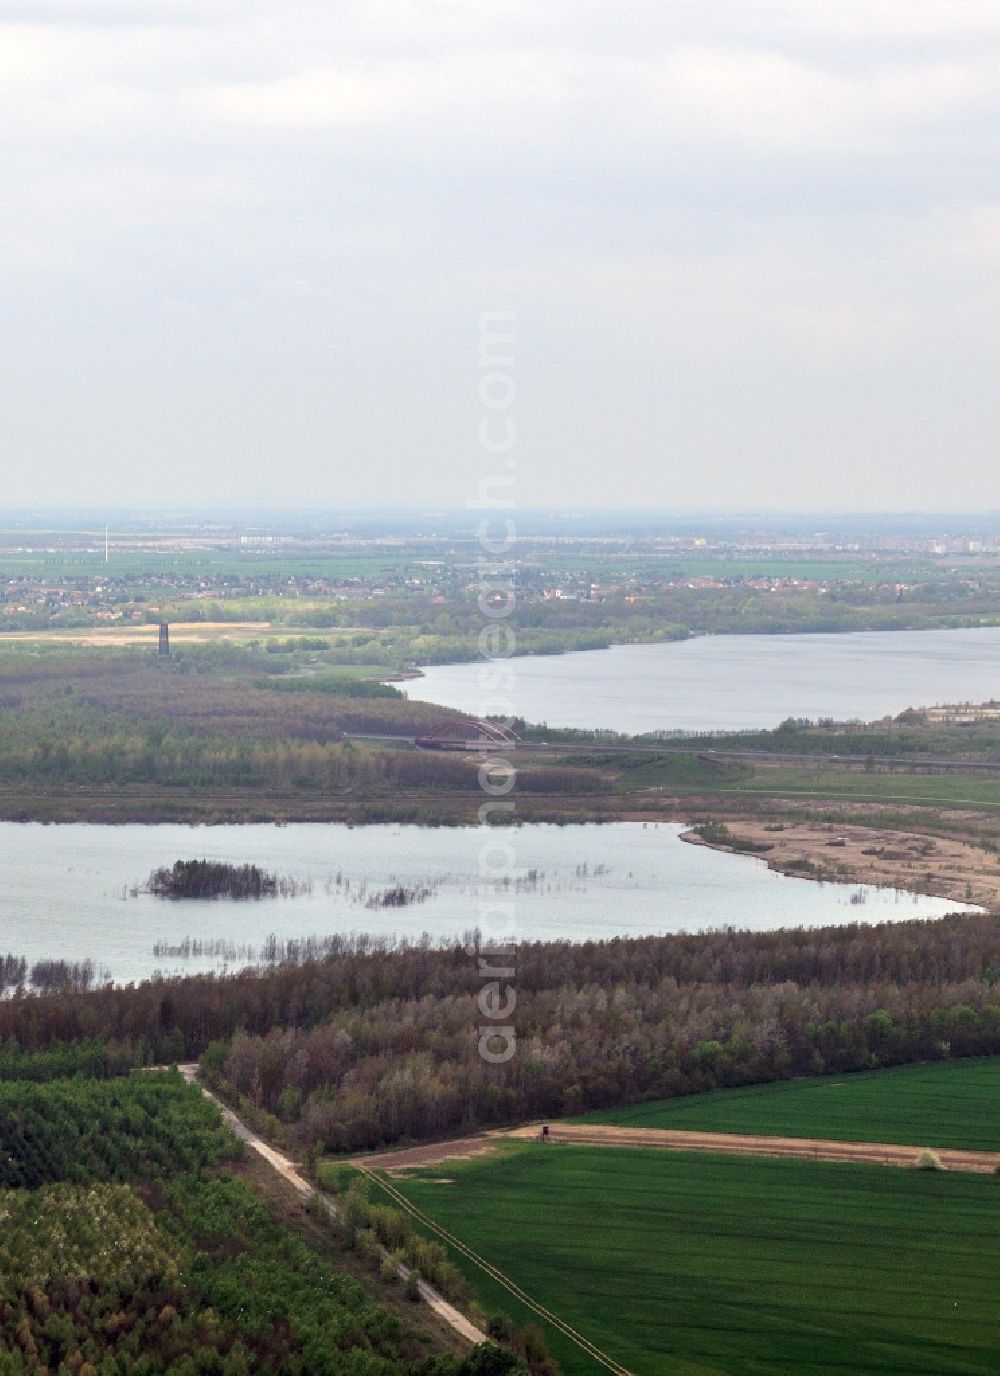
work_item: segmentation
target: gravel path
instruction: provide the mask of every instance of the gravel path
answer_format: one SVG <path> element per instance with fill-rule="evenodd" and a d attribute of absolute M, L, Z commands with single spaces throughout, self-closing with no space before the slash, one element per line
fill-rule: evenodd
<path fill-rule="evenodd" d="M 266 1143 L 229 1108 L 197 1080 L 198 1067 L 194 1064 L 186 1064 L 179 1067 L 185 1079 L 199 1086 L 202 1092 L 218 1109 L 224 1121 L 237 1136 L 259 1155 L 301 1195 L 307 1197 L 313 1193 L 315 1187 L 300 1174 L 292 1161 Z M 464 1339 L 473 1344 L 485 1342 L 488 1336 L 479 1329 L 435 1289 L 421 1279 L 418 1286 L 421 1297 L 438 1317 Z M 332 1218 L 337 1216 L 336 1204 L 324 1195 L 319 1195 Z M 409 1275 L 409 1268 L 400 1263 L 399 1274 L 405 1281 Z"/>

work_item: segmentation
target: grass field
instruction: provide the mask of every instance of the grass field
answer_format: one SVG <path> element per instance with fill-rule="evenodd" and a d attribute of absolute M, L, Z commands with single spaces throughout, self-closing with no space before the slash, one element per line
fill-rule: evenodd
<path fill-rule="evenodd" d="M 817 798 L 906 803 L 943 806 L 1000 806 L 1000 778 L 959 772 L 946 775 L 933 775 L 910 773 L 880 774 L 855 768 L 849 771 L 806 765 L 799 768 L 759 768 L 747 780 L 714 789 L 717 793 L 760 794 L 784 797 L 804 796 Z"/>
<path fill-rule="evenodd" d="M 410 1200 L 515 1280 L 526 1292 L 639 1376 L 953 1376 L 1000 1371 L 1000 1311 L 996 1303 L 997 1256 L 1000 1251 L 1000 1183 L 989 1177 L 923 1173 L 889 1168 L 530 1144 L 466 1162 L 447 1162 L 447 1184 L 441 1167 L 395 1181 Z M 503 1289 L 467 1263 L 464 1267 L 484 1307 L 531 1319 Z M 602 1367 L 551 1329 L 550 1346 L 568 1376 L 594 1376 Z"/>
<path fill-rule="evenodd" d="M 1000 776 L 963 771 L 959 761 L 950 773 L 926 774 L 908 770 L 892 774 L 865 770 L 861 758 L 849 768 L 830 764 L 820 756 L 816 762 L 788 763 L 775 754 L 774 763 L 761 764 L 738 759 L 710 758 L 696 753 L 652 756 L 576 756 L 576 762 L 612 766 L 620 772 L 622 791 L 634 791 L 658 787 L 675 792 L 820 798 L 829 800 L 895 802 L 935 806 L 1000 806 Z"/>
<path fill-rule="evenodd" d="M 845 580 L 871 583 L 932 581 L 941 578 L 941 570 L 929 559 L 904 559 L 896 561 L 797 558 L 778 554 L 753 556 L 688 555 L 666 556 L 659 553 L 595 555 L 548 550 L 537 560 L 547 569 L 581 572 L 596 567 L 621 575 L 727 578 L 771 577 L 820 581 Z"/>
<path fill-rule="evenodd" d="M 265 621 L 173 621 L 169 623 L 172 644 L 195 644 L 263 642 L 272 641 L 292 645 L 302 640 L 321 640 L 331 645 L 341 638 L 369 631 L 363 627 L 334 627 L 320 630 Z M 69 628 L 6 632 L 0 641 L 0 646 L 16 646 L 20 644 L 62 646 L 84 645 L 96 648 L 119 648 L 137 645 L 155 646 L 159 631 L 158 624 L 97 625 Z"/>
<path fill-rule="evenodd" d="M 754 1133 L 985 1150 L 1000 1150 L 1000 1057 L 985 1057 L 843 1075 L 811 1078 L 688 1096 L 589 1115 L 584 1121 L 635 1127 Z"/>
<path fill-rule="evenodd" d="M 104 555 L 104 537 L 102 531 L 91 551 L 74 550 L 0 551 L 0 576 L 9 577 L 22 575 L 69 576 L 91 573 L 142 580 L 143 575 L 165 573 L 223 575 L 227 574 L 343 578 L 379 575 L 389 570 L 419 563 L 419 555 L 411 550 L 372 554 L 352 550 L 342 553 L 263 553 L 255 551 L 209 550 L 188 551 L 171 549 L 134 551 L 115 547 L 115 536 L 112 532 L 111 559 L 106 565 Z"/>

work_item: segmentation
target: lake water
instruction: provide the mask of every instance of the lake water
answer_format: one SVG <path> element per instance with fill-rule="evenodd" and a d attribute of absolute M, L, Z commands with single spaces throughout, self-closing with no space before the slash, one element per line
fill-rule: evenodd
<path fill-rule="evenodd" d="M 678 824 L 532 825 L 498 833 L 477 829 L 323 824 L 223 826 L 218 827 L 1 824 L 0 829 L 0 950 L 29 958 L 92 959 L 120 983 L 147 977 L 158 970 L 174 972 L 248 964 L 248 953 L 182 959 L 153 954 L 157 941 L 176 945 L 186 936 L 258 948 L 272 932 L 283 938 L 357 931 L 438 938 L 459 937 L 476 928 L 479 852 L 486 839 L 512 844 L 522 878 L 517 892 L 500 895 L 514 902 L 518 941 L 565 938 L 579 940 L 734 926 L 756 929 L 937 916 L 963 907 L 954 902 L 850 885 L 821 884 L 771 873 L 761 861 L 690 845 L 678 839 L 684 828 Z M 251 862 L 313 886 L 301 896 L 246 902 L 165 900 L 128 891 L 146 880 L 153 869 L 183 858 Z M 402 909 L 370 908 L 371 896 L 395 884 L 426 887 L 425 900 Z"/>
<path fill-rule="evenodd" d="M 532 722 L 562 727 L 611 729 L 632 734 L 673 729 L 694 731 L 772 728 L 788 716 L 873 720 L 915 706 L 1000 697 L 1000 627 L 980 629 L 785 635 L 710 636 L 663 644 L 617 646 L 604 650 L 515 658 L 507 662 L 516 679 L 510 698 L 516 715 Z M 406 683 L 407 695 L 476 715 L 506 710 L 488 702 L 481 676 L 486 666 L 482 662 L 428 667 L 423 678 Z"/>

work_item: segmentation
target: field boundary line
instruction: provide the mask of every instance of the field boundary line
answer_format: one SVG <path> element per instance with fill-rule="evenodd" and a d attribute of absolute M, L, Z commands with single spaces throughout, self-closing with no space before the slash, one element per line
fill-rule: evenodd
<path fill-rule="evenodd" d="M 383 1176 L 355 1163 L 355 1168 L 367 1179 L 384 1190 L 400 1207 L 441 1238 L 540 1317 L 551 1324 L 563 1335 L 615 1376 L 634 1376 L 631 1372 L 566 1322 L 540 1304 L 519 1287 L 513 1280 L 457 1237 L 423 1212 Z"/>

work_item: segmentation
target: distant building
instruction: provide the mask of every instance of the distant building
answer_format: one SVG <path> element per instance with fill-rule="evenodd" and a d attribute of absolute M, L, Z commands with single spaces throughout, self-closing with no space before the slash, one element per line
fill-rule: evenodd
<path fill-rule="evenodd" d="M 936 706 L 920 710 L 928 723 L 948 725 L 967 725 L 985 722 L 1000 721 L 1000 702 L 991 701 L 980 704 L 965 704 Z"/>

